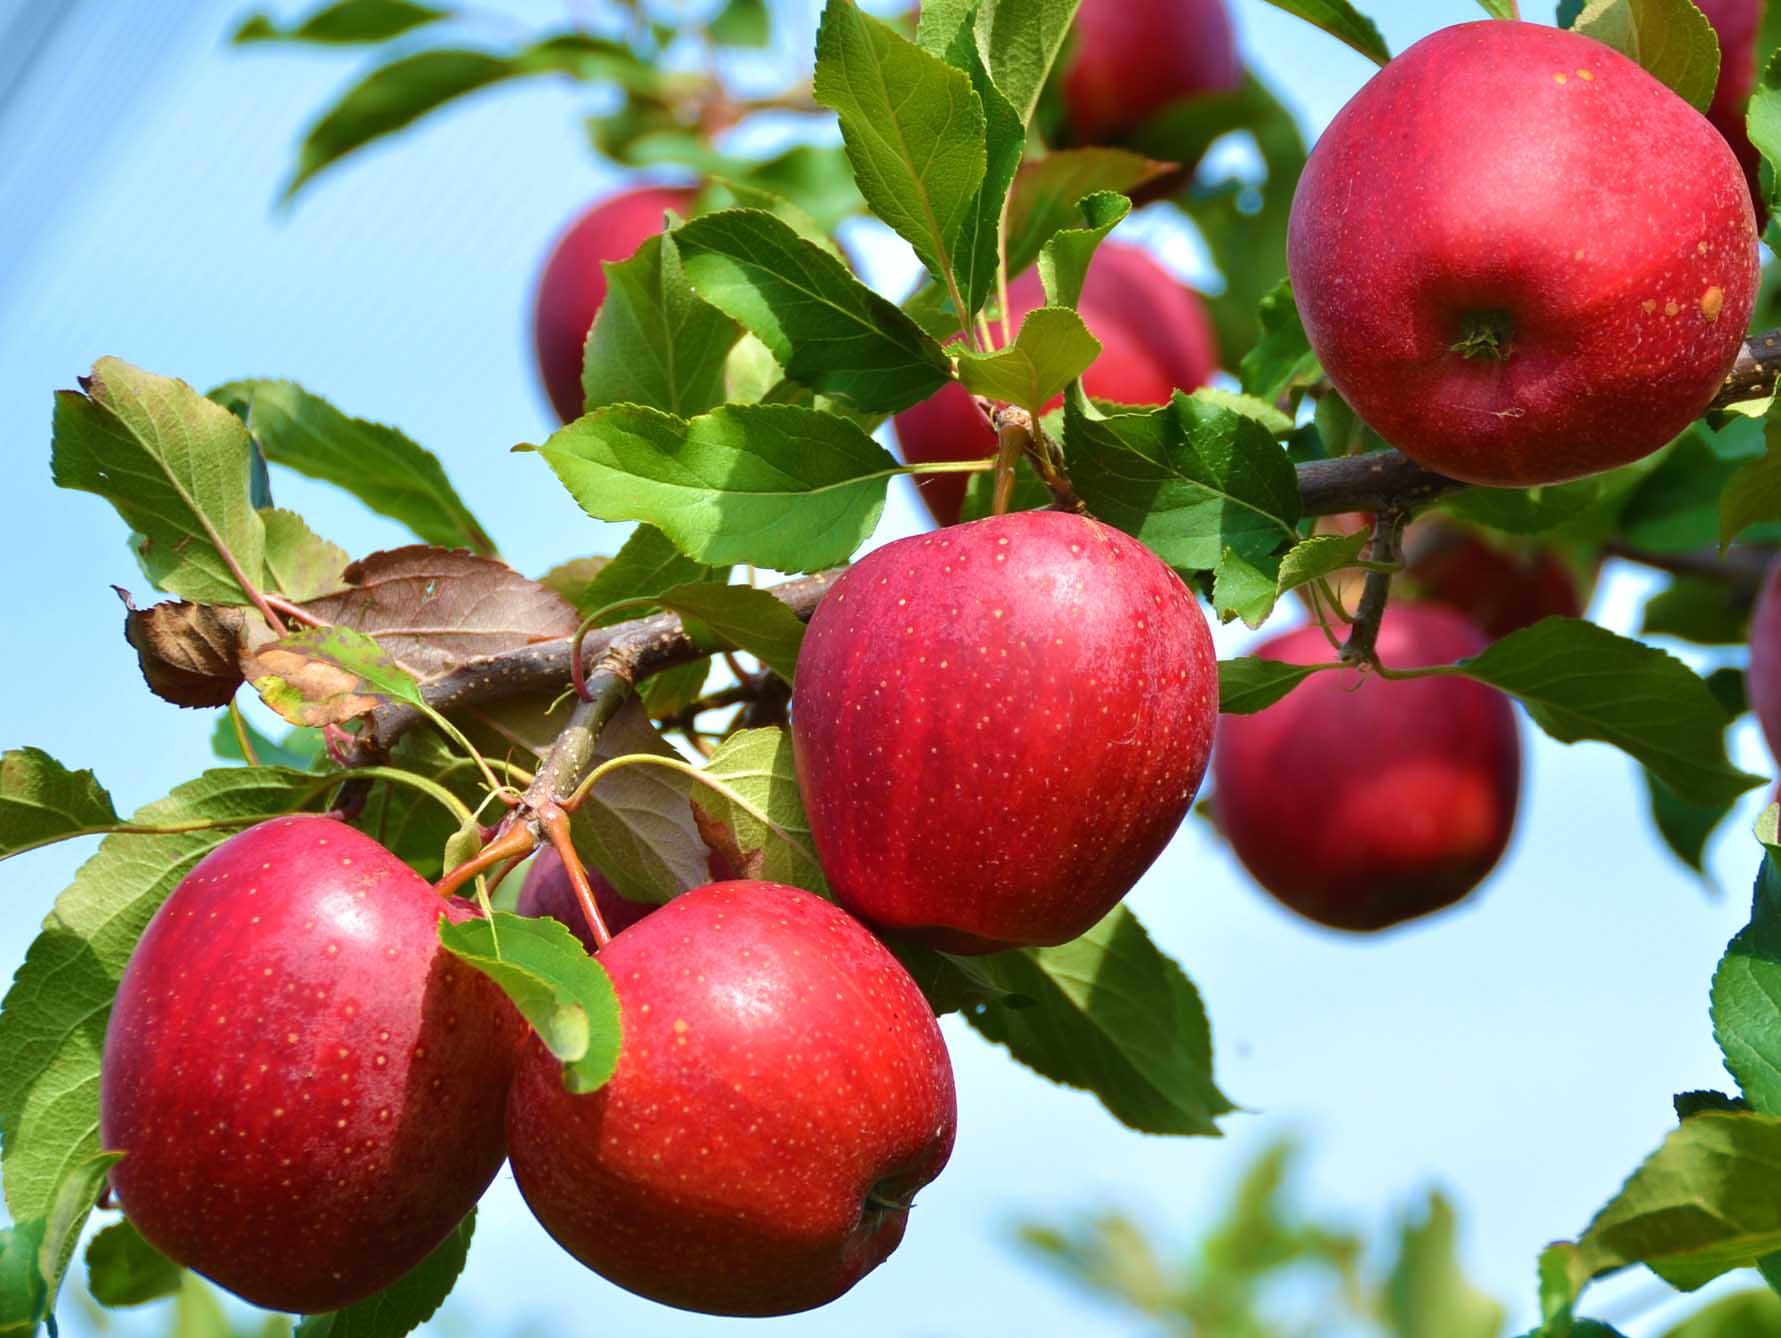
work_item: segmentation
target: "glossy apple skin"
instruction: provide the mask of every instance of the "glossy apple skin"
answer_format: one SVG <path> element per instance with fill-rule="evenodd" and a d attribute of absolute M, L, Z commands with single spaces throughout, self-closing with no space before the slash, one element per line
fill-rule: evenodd
<path fill-rule="evenodd" d="M 694 198 L 691 191 L 647 186 L 607 198 L 582 212 L 556 241 L 539 278 L 534 305 L 534 336 L 536 356 L 546 392 L 558 417 L 566 423 L 582 415 L 585 399 L 582 383 L 585 340 L 608 289 L 602 262 L 627 260 L 645 239 L 662 231 L 667 210 L 686 215 Z"/>
<path fill-rule="evenodd" d="M 1081 0 L 1059 85 L 1072 142 L 1085 145 L 1116 143 L 1175 101 L 1235 90 L 1243 79 L 1230 19 L 1223 0 Z"/>
<path fill-rule="evenodd" d="M 1276 704 L 1252 715 L 1223 717 L 1213 763 L 1217 823 L 1254 879 L 1284 905 L 1321 924 L 1352 931 L 1374 931 L 1451 905 L 1482 881 L 1503 853 L 1512 831 L 1520 784 L 1520 746 L 1510 701 L 1492 688 L 1459 677 L 1390 681 L 1344 669 L 1313 674 Z M 1483 649 L 1483 637 L 1456 612 L 1441 607 L 1393 602 L 1385 614 L 1377 645 L 1382 662 L 1391 667 L 1418 667 L 1455 661 Z M 1321 629 L 1311 624 L 1280 635 L 1250 653 L 1293 664 L 1327 661 L 1335 654 Z"/>
<path fill-rule="evenodd" d="M 101 1135 L 105 1148 L 125 1152 L 110 1178 L 132 1223 L 163 1252 L 259 1306 L 318 1314 L 353 1303 L 395 1281 L 442 1241 L 479 1199 L 504 1157 L 503 1098 L 513 1068 L 518 1019 L 491 982 L 438 947 L 437 921 L 468 917 L 372 838 L 329 818 L 300 815 L 259 824 L 222 843 L 185 877 L 150 923 L 123 976 L 107 1030 L 101 1081 Z"/>
<path fill-rule="evenodd" d="M 1528 23 L 1488 20 L 1437 31 L 1392 60 L 1341 110 L 1314 147 L 1294 198 L 1287 249 L 1292 284 L 1310 341 L 1337 390 L 1386 440 L 1423 465 L 1473 484 L 1527 486 L 1572 479 L 1627 463 L 1661 447 L 1704 410 L 1737 355 L 1757 290 L 1756 230 L 1748 189 L 1731 150 L 1703 117 L 1631 61 L 1588 37 Z M 1484 319 L 1507 326 L 1506 356 L 1465 356 L 1455 348 Z"/>
<path fill-rule="evenodd" d="M 525 916 L 543 916 L 557 919 L 572 931 L 590 953 L 596 951 L 597 946 L 561 858 L 554 849 L 546 847 L 539 850 L 527 870 L 515 907 L 516 913 Z M 625 897 L 597 870 L 589 866 L 586 870 L 598 910 L 610 934 L 616 935 L 654 911 L 657 906 Z"/>
<path fill-rule="evenodd" d="M 1763 0 L 1695 0 L 1714 28 L 1720 44 L 1721 68 L 1707 118 L 1728 142 L 1745 173 L 1760 229 L 1766 217 L 1760 180 L 1761 156 L 1749 139 L 1746 119 L 1747 105 L 1757 79 L 1757 45 L 1763 14 Z"/>
<path fill-rule="evenodd" d="M 1772 755 L 1781 759 L 1781 560 L 1770 563 L 1753 610 L 1750 632 L 1750 653 L 1746 686 L 1750 706 L 1762 729 Z"/>
<path fill-rule="evenodd" d="M 737 880 L 683 893 L 614 939 L 599 955 L 619 997 L 623 1037 L 616 1075 L 600 1091 L 580 1097 L 564 1090 L 560 1066 L 534 1039 L 521 1058 L 508 1108 L 508 1137 L 515 1180 L 540 1223 L 575 1258 L 621 1287 L 671 1306 L 723 1315 L 780 1315 L 817 1307 L 841 1295 L 892 1252 L 902 1238 L 910 1200 L 947 1162 L 955 1134 L 956 1104 L 951 1066 L 936 1020 L 909 973 L 865 928 L 827 901 L 781 884 Z"/>
<path fill-rule="evenodd" d="M 1200 299 L 1137 247 L 1107 241 L 1096 251 L 1078 309 L 1103 351 L 1082 377 L 1089 396 L 1125 403 L 1161 404 L 1177 389 L 1191 390 L 1207 383 L 1217 368 L 1217 348 L 1210 319 Z M 954 382 L 894 417 L 898 442 L 906 462 L 925 463 L 982 458 L 995 454 L 995 435 L 970 394 Z M 940 525 L 957 523 L 969 481 L 963 474 L 917 476 L 916 485 L 926 506 Z M 1030 312 L 1046 303 L 1038 271 L 1029 269 L 1010 283 L 1009 304 L 1013 328 Z"/>
<path fill-rule="evenodd" d="M 980 520 L 888 544 L 859 561 L 836 583 L 814 614 L 801 653 L 791 712 L 797 772 L 822 867 L 840 903 L 869 923 L 960 953 L 1066 942 L 1092 927 L 1127 893 L 1173 835 L 1203 777 L 1218 707 L 1216 663 L 1204 615 L 1179 577 L 1137 541 L 1091 518 L 1035 510 Z"/>

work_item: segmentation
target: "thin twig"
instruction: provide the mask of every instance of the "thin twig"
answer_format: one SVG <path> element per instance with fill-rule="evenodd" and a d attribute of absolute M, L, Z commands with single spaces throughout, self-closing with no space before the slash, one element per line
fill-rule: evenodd
<path fill-rule="evenodd" d="M 1377 640 L 1383 616 L 1388 602 L 1393 571 L 1399 563 L 1402 532 L 1407 515 L 1401 508 L 1388 508 L 1377 513 L 1370 548 L 1370 561 L 1381 565 L 1369 570 L 1348 637 L 1341 650 L 1341 660 L 1348 665 L 1377 665 Z"/>

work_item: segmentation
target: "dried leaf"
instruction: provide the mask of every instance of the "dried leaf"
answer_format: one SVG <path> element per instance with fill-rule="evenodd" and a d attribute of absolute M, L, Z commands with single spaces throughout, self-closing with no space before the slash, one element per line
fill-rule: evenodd
<path fill-rule="evenodd" d="M 128 609 L 124 630 L 127 641 L 137 651 L 140 667 L 148 686 L 157 696 L 184 708 L 216 707 L 228 704 L 244 679 L 238 663 L 243 633 L 248 621 L 245 609 L 180 601 L 162 603 L 138 610 L 126 591 L 118 590 Z"/>

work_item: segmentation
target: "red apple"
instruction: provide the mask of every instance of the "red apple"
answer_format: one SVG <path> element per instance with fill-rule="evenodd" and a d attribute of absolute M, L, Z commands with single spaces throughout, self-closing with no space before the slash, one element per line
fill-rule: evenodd
<path fill-rule="evenodd" d="M 515 909 L 522 916 L 555 918 L 567 926 L 591 953 L 597 946 L 561 858 L 554 849 L 546 847 L 539 850 L 526 872 Z M 597 870 L 590 866 L 586 870 L 598 910 L 610 934 L 615 935 L 654 911 L 657 906 L 625 897 Z"/>
<path fill-rule="evenodd" d="M 1203 777 L 1217 710 L 1217 669 L 1205 617 L 1177 575 L 1139 542 L 1095 520 L 1053 510 L 994 517 L 887 544 L 859 561 L 835 584 L 812 618 L 800 658 L 791 716 L 800 785 L 823 870 L 842 905 L 877 926 L 960 953 L 1062 943 L 1092 927 L 1128 892 L 1178 827 Z"/>
<path fill-rule="evenodd" d="M 1492 642 L 1550 616 L 1581 617 L 1585 606 L 1583 584 L 1576 569 L 1556 549 L 1533 545 L 1510 547 L 1491 544 L 1469 531 L 1433 517 L 1416 522 L 1406 533 L 1404 544 L 1405 567 L 1402 578 L 1406 590 L 1425 601 L 1455 608 Z"/>
<path fill-rule="evenodd" d="M 1209 317 L 1198 297 L 1137 248 L 1107 241 L 1096 251 L 1078 309 L 1103 351 L 1082 378 L 1089 396 L 1126 403 L 1161 404 L 1177 389 L 1190 390 L 1206 383 L 1217 368 L 1216 344 Z M 995 453 L 996 437 L 969 392 L 951 382 L 931 397 L 895 416 L 897 438 L 906 462 L 925 463 L 983 458 Z M 965 475 L 919 475 L 915 481 L 930 512 L 941 525 L 957 523 L 968 483 Z M 1009 307 L 1013 327 L 1046 301 L 1037 270 L 1027 270 L 1010 284 Z"/>
<path fill-rule="evenodd" d="M 1756 229 L 1748 190 L 1731 150 L 1703 117 L 1633 62 L 1587 37 L 1529 23 L 1489 20 L 1437 31 L 1392 60 L 1339 113 L 1315 145 L 1295 195 L 1289 230 L 1288 265 L 1305 329 L 1334 386 L 1385 439 L 1425 466 L 1473 484 L 1529 486 L 1576 478 L 1633 461 L 1661 447 L 1704 411 L 1737 355 L 1754 302 L 1757 274 Z"/>
<path fill-rule="evenodd" d="M 151 921 L 124 973 L 106 1033 L 100 1092 L 102 1144 L 125 1154 L 110 1177 L 131 1222 L 163 1252 L 261 1307 L 313 1313 L 338 1309 L 390 1285 L 436 1247 L 474 1205 L 504 1158 L 503 1096 L 512 1071 L 517 1018 L 493 984 L 439 947 L 437 924 L 473 913 L 463 902 L 449 902 L 372 838 L 329 818 L 300 815 L 259 824 L 223 842 L 186 876 Z"/>
<path fill-rule="evenodd" d="M 1762 729 L 1772 755 L 1781 758 L 1781 560 L 1770 563 L 1753 610 L 1750 631 L 1750 651 L 1746 689 L 1750 705 Z"/>
<path fill-rule="evenodd" d="M 1376 930 L 1448 906 L 1472 890 L 1495 865 L 1511 834 L 1520 784 L 1519 742 L 1511 705 L 1498 691 L 1465 678 L 1445 677 L 1393 681 L 1341 668 L 1312 675 L 1277 704 L 1253 715 L 1224 717 L 1213 762 L 1217 824 L 1260 885 L 1291 909 L 1325 925 L 1348 930 Z M 1381 661 L 1394 669 L 1449 663 L 1482 650 L 1484 639 L 1456 612 L 1435 606 L 1393 603 L 1386 612 L 1377 642 Z M 1336 656 L 1321 627 L 1310 625 L 1276 636 L 1251 653 L 1289 663 L 1316 663 Z"/>
<path fill-rule="evenodd" d="M 535 301 L 534 328 L 536 354 L 545 388 L 556 413 L 565 423 L 582 415 L 585 402 L 582 380 L 584 348 L 589 331 L 606 294 L 607 282 L 602 262 L 627 260 L 645 239 L 663 230 L 665 212 L 687 213 L 694 197 L 692 191 L 646 186 L 610 197 L 582 212 L 556 242 L 540 277 Z"/>
<path fill-rule="evenodd" d="M 1763 16 L 1764 0 L 1695 0 L 1715 29 L 1720 48 L 1720 73 L 1707 117 L 1731 146 L 1746 175 L 1760 229 L 1766 214 L 1760 179 L 1761 156 L 1749 139 L 1746 118 L 1747 104 L 1757 80 L 1757 43 Z"/>
<path fill-rule="evenodd" d="M 1119 141 L 1175 101 L 1235 90 L 1243 82 L 1230 19 L 1223 0 L 1081 0 L 1059 86 L 1071 139 L 1078 144 L 1105 144 Z"/>
<path fill-rule="evenodd" d="M 910 975 L 871 934 L 835 906 L 797 888 L 742 880 L 709 885 L 684 893 L 615 938 L 599 955 L 619 997 L 623 1037 L 617 1071 L 602 1090 L 578 1097 L 564 1089 L 560 1065 L 534 1040 L 521 1058 L 509 1104 L 508 1137 L 515 1180 L 540 1223 L 578 1260 L 629 1291 L 684 1309 L 731 1315 L 780 1315 L 823 1305 L 846 1291 L 894 1250 L 902 1237 L 911 1200 L 945 1166 L 957 1122 L 952 1070 L 937 1022 Z"/>

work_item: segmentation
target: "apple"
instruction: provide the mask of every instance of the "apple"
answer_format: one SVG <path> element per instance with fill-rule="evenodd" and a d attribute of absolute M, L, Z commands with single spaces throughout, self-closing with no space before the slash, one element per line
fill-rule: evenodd
<path fill-rule="evenodd" d="M 534 857 L 523 880 L 515 909 L 522 916 L 555 918 L 567 926 L 591 953 L 597 946 L 561 858 L 553 848 L 543 847 Z M 657 909 L 655 905 L 630 899 L 621 894 L 597 869 L 587 865 L 586 871 L 600 915 L 610 934 L 615 935 Z"/>
<path fill-rule="evenodd" d="M 1171 104 L 1181 100 L 1232 91 L 1241 86 L 1242 76 L 1230 19 L 1223 0 L 1081 0 L 1058 86 L 1072 142 L 1086 145 L 1116 143 Z"/>
<path fill-rule="evenodd" d="M 543 383 L 555 412 L 564 423 L 579 417 L 584 410 L 583 361 L 586 338 L 606 294 L 607 281 L 602 262 L 627 260 L 648 237 L 663 230 L 665 212 L 687 213 L 695 195 L 689 190 L 646 186 L 620 193 L 595 204 L 577 216 L 555 243 L 539 279 L 534 308 L 535 349 Z"/>
<path fill-rule="evenodd" d="M 1781 560 L 1770 562 L 1752 613 L 1750 632 L 1750 651 L 1746 689 L 1748 699 L 1773 756 L 1781 757 Z"/>
<path fill-rule="evenodd" d="M 1206 383 L 1217 368 L 1217 351 L 1210 319 L 1198 297 L 1136 247 L 1108 241 L 1099 247 L 1090 268 L 1078 310 L 1103 349 L 1082 379 L 1089 396 L 1126 403 L 1161 404 L 1177 389 L 1190 390 Z M 957 383 L 949 383 L 928 399 L 894 416 L 897 438 L 907 463 L 928 463 L 983 458 L 994 454 L 997 438 L 971 395 Z M 915 477 L 923 500 L 939 524 L 957 523 L 968 484 L 965 475 L 946 474 Z M 1009 284 L 1010 323 L 1015 329 L 1028 313 L 1046 303 L 1038 271 L 1029 269 Z"/>
<path fill-rule="evenodd" d="M 124 972 L 106 1032 L 100 1090 L 102 1144 L 125 1155 L 110 1175 L 129 1220 L 160 1250 L 260 1307 L 317 1314 L 349 1305 L 394 1282 L 438 1245 L 474 1205 L 504 1159 L 503 1098 L 513 1067 L 518 1018 L 493 983 L 439 947 L 437 922 L 473 914 L 465 903 L 447 901 L 374 839 L 328 817 L 293 816 L 262 823 L 224 841 L 185 876 L 151 921 Z"/>
<path fill-rule="evenodd" d="M 964 953 L 1067 942 L 1095 924 L 1127 893 L 1174 833 L 1204 775 L 1218 707 L 1217 671 L 1206 619 L 1180 577 L 1139 542 L 1093 519 L 1055 511 L 1030 511 L 989 518 L 890 543 L 864 557 L 839 579 L 816 610 L 802 646 L 792 707 L 795 762 L 817 852 L 837 900 L 868 923 Z"/>
<path fill-rule="evenodd" d="M 1757 80 L 1757 44 L 1763 16 L 1764 0 L 1695 0 L 1699 8 L 1711 22 L 1718 38 L 1721 58 L 1720 71 L 1707 118 L 1728 142 L 1744 171 L 1750 189 L 1759 229 L 1767 215 L 1760 179 L 1761 156 L 1749 139 L 1746 117 L 1747 105 Z"/>
<path fill-rule="evenodd" d="M 1552 547 L 1528 545 L 1512 546 L 1491 544 L 1465 528 L 1430 517 L 1414 523 L 1405 534 L 1403 586 L 1420 600 L 1455 608 L 1492 642 L 1550 616 L 1581 617 L 1585 607 L 1584 583 L 1573 565 Z"/>
<path fill-rule="evenodd" d="M 1339 113 L 1315 145 L 1295 194 L 1289 227 L 1288 268 L 1306 332 L 1334 387 L 1389 443 L 1430 469 L 1476 485 L 1531 486 L 1576 478 L 1633 461 L 1663 446 L 1706 408 L 1739 352 L 1757 289 L 1757 233 L 1748 190 L 1732 151 L 1702 116 L 1633 62 L 1587 37 L 1530 23 L 1488 20 L 1444 29 L 1416 43 L 1381 69 Z"/>
<path fill-rule="evenodd" d="M 1311 675 L 1282 700 L 1256 714 L 1223 718 L 1213 762 L 1215 815 L 1220 828 L 1254 879 L 1284 905 L 1321 924 L 1354 931 L 1377 930 L 1455 903 L 1487 876 L 1508 844 L 1521 783 L 1519 742 L 1511 703 L 1493 688 L 1459 677 L 1389 680 L 1346 668 Z M 1395 669 L 1450 663 L 1484 648 L 1482 635 L 1456 612 L 1442 607 L 1393 602 L 1384 615 L 1377 644 L 1381 662 Z M 1336 651 L 1315 623 L 1275 636 L 1251 653 L 1262 658 L 1301 665 L 1334 659 Z"/>
<path fill-rule="evenodd" d="M 799 889 L 763 881 L 714 883 L 682 894 L 623 932 L 598 954 L 618 995 L 623 1038 L 616 1073 L 600 1091 L 578 1096 L 564 1089 L 560 1064 L 534 1038 L 520 1058 L 508 1107 L 508 1137 L 515 1180 L 539 1222 L 575 1258 L 621 1287 L 671 1306 L 724 1315 L 777 1315 L 821 1306 L 845 1292 L 897 1248 L 914 1194 L 943 1169 L 955 1138 L 956 1106 L 951 1064 L 935 1017 L 908 972 L 870 933 L 834 905 Z"/>

